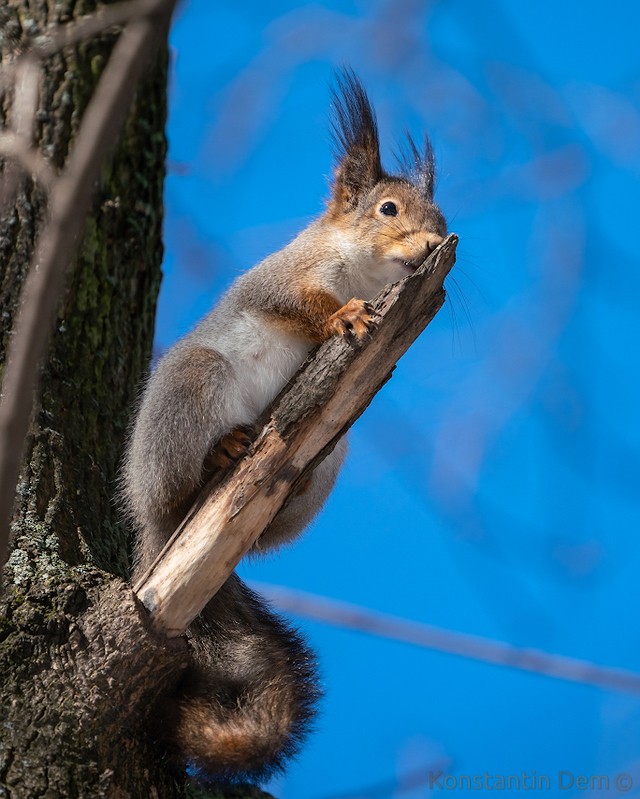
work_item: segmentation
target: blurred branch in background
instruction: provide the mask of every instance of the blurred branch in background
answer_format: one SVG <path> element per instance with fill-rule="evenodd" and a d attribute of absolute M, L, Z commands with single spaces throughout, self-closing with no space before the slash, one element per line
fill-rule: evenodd
<path fill-rule="evenodd" d="M 414 791 L 427 785 L 437 776 L 441 775 L 450 764 L 450 760 L 439 760 L 428 764 L 421 768 L 403 774 L 394 779 L 387 780 L 366 786 L 357 790 L 322 797 L 322 799 L 386 799 Z"/>
<path fill-rule="evenodd" d="M 640 695 L 640 674 L 630 671 L 601 665 L 538 650 L 521 648 L 496 640 L 452 631 L 432 625 L 410 621 L 354 605 L 280 586 L 251 581 L 251 586 L 280 610 L 296 614 L 308 619 L 385 638 L 460 657 L 542 675 L 550 678 L 588 685 L 607 690 Z"/>
<path fill-rule="evenodd" d="M 0 403 L 0 565 L 5 561 L 15 490 L 23 448 L 32 412 L 33 393 L 36 386 L 38 365 L 46 350 L 68 267 L 73 262 L 95 186 L 105 159 L 116 141 L 140 77 L 166 32 L 176 0 L 140 0 L 120 4 L 83 20 L 67 29 L 59 29 L 38 39 L 32 50 L 17 56 L 1 69 L 0 84 L 5 92 L 14 77 L 11 130 L 0 143 L 0 155 L 11 160 L 10 178 L 2 203 L 11 202 L 17 167 L 22 169 L 34 167 L 34 176 L 50 190 L 48 216 L 40 230 L 38 244 L 21 295 L 20 307 L 13 328 L 4 370 Z M 31 145 L 38 104 L 39 69 L 36 59 L 45 57 L 68 44 L 126 21 L 84 116 L 70 156 L 60 175 L 54 179 L 52 170 Z"/>

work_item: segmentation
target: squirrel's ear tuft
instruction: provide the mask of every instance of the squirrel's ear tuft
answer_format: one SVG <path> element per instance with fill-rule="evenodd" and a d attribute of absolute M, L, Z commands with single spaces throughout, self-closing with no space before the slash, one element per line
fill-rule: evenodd
<path fill-rule="evenodd" d="M 401 172 L 429 201 L 433 201 L 436 174 L 435 157 L 433 147 L 429 137 L 425 136 L 423 152 L 419 151 L 411 135 L 406 133 L 407 142 L 405 147 L 401 149 L 397 157 L 398 162 Z"/>
<path fill-rule="evenodd" d="M 332 120 L 331 129 L 336 150 L 337 162 L 333 187 L 333 202 L 344 211 L 355 207 L 362 194 L 375 186 L 384 175 L 381 165 L 377 124 L 375 114 L 363 86 L 352 69 L 345 68 L 337 73 L 334 86 L 332 90 Z"/>

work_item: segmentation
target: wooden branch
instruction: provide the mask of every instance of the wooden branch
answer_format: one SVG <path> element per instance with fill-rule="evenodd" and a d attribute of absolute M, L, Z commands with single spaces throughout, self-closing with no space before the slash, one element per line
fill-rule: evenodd
<path fill-rule="evenodd" d="M 205 487 L 186 518 L 145 575 L 134 585 L 135 592 L 149 611 L 154 628 L 170 638 L 181 634 L 226 580 L 244 554 L 249 550 L 302 479 L 357 419 L 390 376 L 395 364 L 443 305 L 445 294 L 442 282 L 455 262 L 456 235 L 450 235 L 414 274 L 384 289 L 373 303 L 379 322 L 368 340 L 360 341 L 335 338 L 325 342 L 302 368 L 288 390 L 275 401 L 268 420 L 247 455 L 222 482 Z"/>
<path fill-rule="evenodd" d="M 107 65 L 84 115 L 78 135 L 65 169 L 51 190 L 49 217 L 42 232 L 21 295 L 21 302 L 8 350 L 0 402 L 0 566 L 5 560 L 15 490 L 24 443 L 28 430 L 39 363 L 47 348 L 67 269 L 74 259 L 90 206 L 90 201 L 104 161 L 116 140 L 134 95 L 137 83 L 166 30 L 176 0 L 153 0 L 154 14 L 128 23 L 113 49 Z"/>

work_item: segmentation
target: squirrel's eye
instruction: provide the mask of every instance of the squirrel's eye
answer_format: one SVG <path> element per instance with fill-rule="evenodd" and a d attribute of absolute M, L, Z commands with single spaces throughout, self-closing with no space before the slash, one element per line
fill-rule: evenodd
<path fill-rule="evenodd" d="M 385 202 L 379 209 L 382 214 L 389 216 L 397 216 L 398 210 L 396 204 L 392 202 Z"/>

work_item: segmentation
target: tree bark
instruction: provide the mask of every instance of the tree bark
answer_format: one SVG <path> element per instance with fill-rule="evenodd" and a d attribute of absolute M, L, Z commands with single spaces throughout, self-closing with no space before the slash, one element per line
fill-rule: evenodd
<path fill-rule="evenodd" d="M 12 549 L 6 566 L 0 620 L 0 797 L 175 797 L 184 792 L 143 730 L 145 709 L 152 707 L 155 696 L 177 678 L 186 659 L 182 648 L 170 648 L 145 630 L 145 618 L 124 580 L 128 575 L 128 535 L 113 500 L 118 464 L 137 385 L 150 357 L 161 260 L 162 191 L 166 145 L 164 133 L 167 53 L 165 48 L 139 90 L 113 158 L 104 169 L 77 259 L 72 266 L 46 363 L 15 502 Z M 115 41 L 112 33 L 68 48 L 47 60 L 43 73 L 36 136 L 41 152 L 57 167 L 63 166 L 86 106 Z M 5 210 L 0 221 L 0 354 L 3 360 L 20 291 L 32 254 L 46 199 L 31 180 L 24 178 L 14 206 Z M 3 61 L 49 24 L 66 22 L 97 8 L 91 0 L 64 0 L 55 4 L 42 0 L 11 0 L 0 11 Z M 2 123 L 6 120 L 10 96 L 4 95 L 0 108 Z"/>
<path fill-rule="evenodd" d="M 150 359 L 156 298 L 160 283 L 162 198 L 166 144 L 164 135 L 166 68 L 166 50 L 141 88 L 112 161 L 106 166 L 60 312 L 50 353 L 43 370 L 40 404 L 25 455 L 25 467 L 15 506 L 14 543 L 10 574 L 16 579 L 36 566 L 40 558 L 70 566 L 89 563 L 127 578 L 127 539 L 113 499 L 118 463 L 137 384 Z M 42 84 L 37 136 L 42 151 L 59 167 L 63 164 L 92 91 L 107 60 L 114 37 L 104 35 L 57 54 L 48 60 Z M 0 301 L 3 311 L 0 321 L 1 351 L 4 355 L 18 296 L 33 250 L 38 223 L 42 219 L 43 197 L 30 180 L 25 180 L 14 208 L 0 220 Z M 56 3 L 57 17 L 50 17 L 50 3 L 13 0 L 5 27 L 25 37 L 37 28 L 94 10 L 95 3 Z"/>

